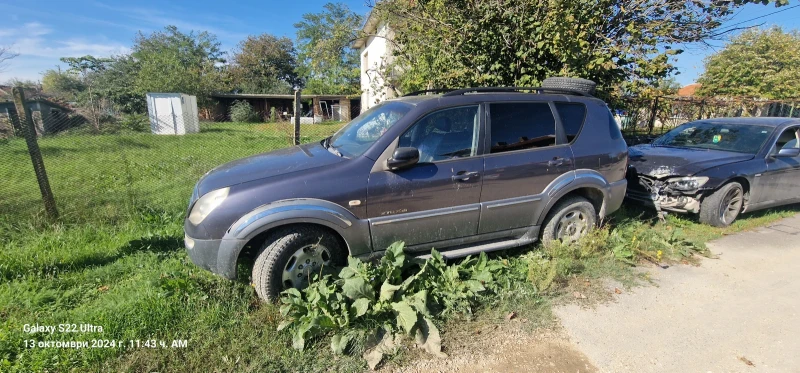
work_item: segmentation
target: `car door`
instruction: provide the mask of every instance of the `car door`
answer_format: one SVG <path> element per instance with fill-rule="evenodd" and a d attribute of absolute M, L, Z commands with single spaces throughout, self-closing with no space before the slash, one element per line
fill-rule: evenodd
<path fill-rule="evenodd" d="M 420 151 L 420 159 L 417 164 L 397 170 L 375 169 L 370 175 L 368 185 L 367 209 L 371 230 L 372 243 L 375 250 L 382 250 L 395 241 L 404 241 L 407 246 L 424 244 L 476 235 L 479 219 L 483 161 L 479 154 L 481 118 L 481 110 L 479 104 L 444 109 L 428 114 L 409 128 L 397 141 L 397 147 L 414 147 Z"/>
<path fill-rule="evenodd" d="M 487 146 L 484 164 L 484 177 L 481 198 L 482 209 L 478 233 L 489 233 L 534 225 L 538 218 L 538 212 L 547 201 L 542 193 L 555 179 L 573 169 L 573 155 L 565 137 L 557 123 L 553 107 L 549 102 L 529 102 L 488 103 Z"/>
<path fill-rule="evenodd" d="M 761 200 L 767 203 L 775 203 L 788 202 L 800 199 L 800 157 L 777 157 L 776 155 L 780 149 L 800 147 L 798 140 L 800 127 L 791 127 L 786 129 L 779 135 L 766 160 L 766 166 L 767 170 L 762 174 L 761 189 L 762 196 Z"/>

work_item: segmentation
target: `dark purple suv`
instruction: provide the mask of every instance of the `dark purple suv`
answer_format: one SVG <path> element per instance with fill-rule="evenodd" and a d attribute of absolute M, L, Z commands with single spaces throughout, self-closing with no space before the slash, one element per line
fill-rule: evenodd
<path fill-rule="evenodd" d="M 195 264 L 231 279 L 236 278 L 237 261 L 250 252 L 256 257 L 251 278 L 260 297 L 273 300 L 284 288 L 302 288 L 321 267 L 344 264 L 348 255 L 368 258 L 379 254 L 394 241 L 405 241 L 407 252 L 424 257 L 433 247 L 449 258 L 529 244 L 537 240 L 575 240 L 592 228 L 600 218 L 618 209 L 626 192 L 627 147 L 606 103 L 585 93 L 550 87 L 546 88 L 480 88 L 456 90 L 439 95 L 414 94 L 378 104 L 352 121 L 331 137 L 318 142 L 249 157 L 220 166 L 206 174 L 195 187 L 185 224 L 185 241 L 189 255 Z"/>

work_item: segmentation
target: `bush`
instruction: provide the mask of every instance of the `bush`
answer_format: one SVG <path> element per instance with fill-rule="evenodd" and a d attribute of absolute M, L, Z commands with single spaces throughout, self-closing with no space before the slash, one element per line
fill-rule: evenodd
<path fill-rule="evenodd" d="M 126 114 L 120 119 L 119 124 L 120 129 L 137 132 L 150 132 L 150 126 L 148 118 L 145 114 Z"/>
<path fill-rule="evenodd" d="M 439 332 L 432 320 L 454 314 L 469 314 L 486 297 L 497 293 L 511 282 L 521 280 L 523 275 L 512 281 L 502 281 L 513 276 L 514 268 L 505 260 L 489 259 L 485 253 L 448 265 L 440 254 L 434 250 L 430 259 L 424 261 L 407 257 L 403 251 L 403 242 L 398 242 L 390 246 L 378 264 L 366 263 L 351 257 L 348 265 L 334 278 L 326 275 L 302 291 L 287 289 L 282 298 L 281 314 L 284 318 L 278 329 L 290 328 L 293 335 L 293 347 L 302 350 L 309 338 L 334 333 L 330 345 L 334 353 L 361 352 L 373 370 L 384 356 L 396 351 L 404 337 L 413 337 L 420 348 L 436 356 L 443 356 Z"/>
<path fill-rule="evenodd" d="M 278 117 L 276 108 L 274 107 L 273 106 L 270 110 L 270 121 L 273 122 L 277 122 Z"/>
<path fill-rule="evenodd" d="M 230 109 L 229 114 L 232 121 L 237 122 L 245 122 L 252 123 L 260 121 L 260 116 L 247 101 L 242 101 L 238 100 L 233 103 Z"/>

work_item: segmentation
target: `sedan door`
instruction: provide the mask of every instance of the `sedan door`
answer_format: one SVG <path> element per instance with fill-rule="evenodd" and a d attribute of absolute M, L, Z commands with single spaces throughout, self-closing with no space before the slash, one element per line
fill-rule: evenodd
<path fill-rule="evenodd" d="M 445 109 L 429 114 L 413 125 L 397 140 L 397 147 L 413 147 L 420 151 L 420 159 L 417 164 L 397 170 L 380 169 L 371 173 L 368 184 L 367 209 L 371 230 L 372 243 L 374 250 L 382 250 L 395 241 L 404 241 L 407 246 L 424 244 L 470 236 L 477 233 L 480 210 L 480 199 L 483 169 L 483 158 L 478 155 L 481 112 L 478 105 Z"/>
<path fill-rule="evenodd" d="M 767 170 L 762 175 L 761 185 L 762 201 L 768 204 L 789 203 L 800 200 L 800 157 L 778 157 L 777 154 L 780 149 L 800 147 L 800 143 L 797 137 L 800 136 L 797 131 L 800 127 L 790 127 L 781 133 L 766 160 L 766 164 Z"/>

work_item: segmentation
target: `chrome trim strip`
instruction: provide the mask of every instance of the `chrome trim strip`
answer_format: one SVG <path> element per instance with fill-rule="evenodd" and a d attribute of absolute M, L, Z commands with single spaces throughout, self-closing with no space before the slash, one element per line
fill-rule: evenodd
<path fill-rule="evenodd" d="M 521 199 L 511 200 L 499 200 L 504 202 L 499 202 L 497 203 L 493 202 L 489 202 L 485 203 L 487 209 L 490 209 L 500 207 L 525 203 L 530 202 L 534 202 L 539 201 L 543 198 L 536 196 L 538 197 L 526 197 Z"/>
<path fill-rule="evenodd" d="M 404 221 L 428 218 L 432 217 L 452 214 L 480 210 L 480 204 L 470 205 L 458 208 L 446 208 L 449 210 L 421 214 L 418 212 L 406 214 L 403 214 L 404 216 L 391 219 L 388 217 L 383 218 L 371 219 L 371 224 L 374 226 L 395 223 Z M 379 219 L 386 219 L 384 220 L 377 220 Z M 412 216 L 408 215 L 415 214 Z"/>
<path fill-rule="evenodd" d="M 349 227 L 352 226 L 352 222 L 348 220 L 345 216 L 333 210 L 318 206 L 310 205 L 289 205 L 287 206 L 280 206 L 257 213 L 250 217 L 235 230 L 234 235 L 236 236 L 253 223 L 267 216 L 283 212 L 299 210 L 311 210 L 322 211 L 332 215 L 340 220 Z"/>

